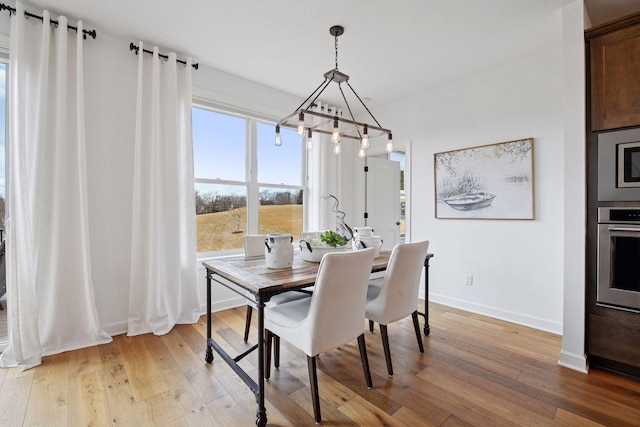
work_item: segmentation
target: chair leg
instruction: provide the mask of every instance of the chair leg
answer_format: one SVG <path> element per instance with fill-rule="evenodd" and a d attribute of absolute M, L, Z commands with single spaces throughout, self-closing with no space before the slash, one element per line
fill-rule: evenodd
<path fill-rule="evenodd" d="M 319 398 L 317 376 L 316 363 L 316 358 L 313 356 L 307 356 L 308 368 L 312 400 L 314 413 L 315 423 L 321 423 L 320 401 Z"/>
<path fill-rule="evenodd" d="M 246 319 L 244 335 L 244 341 L 247 342 L 248 340 L 249 332 L 251 323 L 252 315 L 252 307 L 248 305 L 247 306 L 246 315 Z"/>
<path fill-rule="evenodd" d="M 265 333 L 264 358 L 264 376 L 267 381 L 270 377 L 271 350 L 273 333 L 269 330 L 265 330 L 264 335 Z"/>
<path fill-rule="evenodd" d="M 274 366 L 275 368 L 279 368 L 280 360 L 280 337 L 276 335 L 274 335 L 274 351 L 273 349 L 274 355 Z"/>
<path fill-rule="evenodd" d="M 390 353 L 390 349 L 387 331 L 387 325 L 380 324 L 380 329 L 382 341 L 388 373 L 389 376 L 393 376 L 393 371 L 391 357 Z"/>
<path fill-rule="evenodd" d="M 374 333 L 374 322 L 371 320 L 369 320 L 369 328 L 370 332 Z"/>
<path fill-rule="evenodd" d="M 367 353 L 364 334 L 361 334 L 358 338 L 358 344 L 360 352 L 361 360 L 365 377 L 366 383 L 368 388 L 373 388 Z"/>
<path fill-rule="evenodd" d="M 424 354 L 424 349 L 422 336 L 420 332 L 420 330 L 418 318 L 418 313 L 419 312 L 415 311 L 412 313 L 413 325 L 414 323 L 414 328 L 416 335 L 420 352 Z"/>

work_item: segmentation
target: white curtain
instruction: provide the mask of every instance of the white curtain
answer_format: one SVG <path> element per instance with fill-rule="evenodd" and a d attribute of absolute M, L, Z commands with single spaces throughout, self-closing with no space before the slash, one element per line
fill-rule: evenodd
<path fill-rule="evenodd" d="M 309 174 L 307 208 L 309 214 L 308 231 L 329 230 L 336 230 L 336 217 L 332 209 L 334 201 L 326 198 L 331 194 L 340 199 L 339 188 L 339 163 L 342 157 L 341 155 L 336 156 L 333 151 L 334 145 L 329 136 L 318 132 L 313 134 L 314 142 L 312 151 L 308 152 L 308 168 Z M 341 116 L 341 111 L 333 106 L 317 102 L 315 108 L 318 112 L 333 115 L 337 112 Z M 317 117 L 318 122 L 322 121 Z"/>
<path fill-rule="evenodd" d="M 44 10 L 42 21 L 24 18 L 24 4 L 16 2 L 17 13 L 11 19 L 9 79 L 9 117 L 7 211 L 7 265 L 9 346 L 0 357 L 0 366 L 18 366 L 23 370 L 40 364 L 42 356 L 108 342 L 112 339 L 101 329 L 95 304 L 90 262 L 84 122 L 83 59 L 82 21 L 77 23 L 78 33 L 67 30 L 67 19 L 61 15 L 58 26 L 51 26 L 49 12 Z"/>
<path fill-rule="evenodd" d="M 143 54 L 143 43 L 139 42 L 134 174 L 130 290 L 128 336 L 151 332 L 158 335 L 168 333 L 176 323 L 195 323 L 199 317 L 199 303 L 197 284 L 195 209 L 191 123 L 191 58 L 186 60 L 187 66 L 177 63 L 175 53 L 170 53 L 167 61 L 160 59 L 157 47 L 153 49 L 153 55 Z"/>

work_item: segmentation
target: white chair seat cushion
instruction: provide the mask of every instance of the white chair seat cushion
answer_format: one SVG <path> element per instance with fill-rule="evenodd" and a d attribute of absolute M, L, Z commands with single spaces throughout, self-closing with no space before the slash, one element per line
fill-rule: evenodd
<path fill-rule="evenodd" d="M 370 282 L 368 286 L 367 293 L 367 302 L 371 301 L 378 297 L 380 293 L 382 287 L 381 284 L 376 283 L 374 282 Z"/>
<path fill-rule="evenodd" d="M 384 318 L 385 304 L 384 299 L 378 297 L 382 289 L 381 285 L 376 283 L 370 282 L 367 289 L 367 301 L 365 317 L 371 321 L 387 325 Z"/>
<path fill-rule="evenodd" d="M 266 307 L 274 307 L 281 304 L 293 301 L 304 299 L 309 299 L 311 296 L 311 294 L 306 292 L 289 291 L 274 296 L 266 303 Z M 256 305 L 255 301 L 248 300 L 247 304 L 256 309 Z"/>
<path fill-rule="evenodd" d="M 268 318 L 266 320 L 267 327 L 266 328 L 273 331 L 274 330 L 268 326 L 274 327 L 274 329 L 279 329 L 276 327 L 294 328 L 304 321 L 308 314 L 311 298 L 307 297 L 307 298 L 290 301 L 273 306 L 269 305 L 267 309 L 267 314 Z"/>

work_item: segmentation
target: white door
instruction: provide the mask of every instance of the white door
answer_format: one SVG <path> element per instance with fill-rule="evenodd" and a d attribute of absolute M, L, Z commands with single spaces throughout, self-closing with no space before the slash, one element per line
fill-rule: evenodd
<path fill-rule="evenodd" d="M 367 164 L 368 170 L 365 174 L 366 178 L 366 192 L 365 211 L 368 216 L 366 225 L 373 228 L 375 235 L 381 236 L 384 249 L 392 249 L 400 240 L 400 221 L 401 217 L 400 194 L 400 163 L 393 161 L 372 157 L 367 157 Z"/>

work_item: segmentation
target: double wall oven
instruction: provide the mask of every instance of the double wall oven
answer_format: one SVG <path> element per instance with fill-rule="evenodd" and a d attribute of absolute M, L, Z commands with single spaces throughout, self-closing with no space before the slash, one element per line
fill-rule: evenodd
<path fill-rule="evenodd" d="M 597 305 L 626 310 L 640 313 L 640 204 L 635 207 L 602 207 L 598 208 L 597 289 Z"/>
<path fill-rule="evenodd" d="M 597 286 L 597 305 L 640 313 L 640 129 L 629 129 L 598 134 L 598 205 L 607 204 L 611 207 L 598 207 Z"/>

